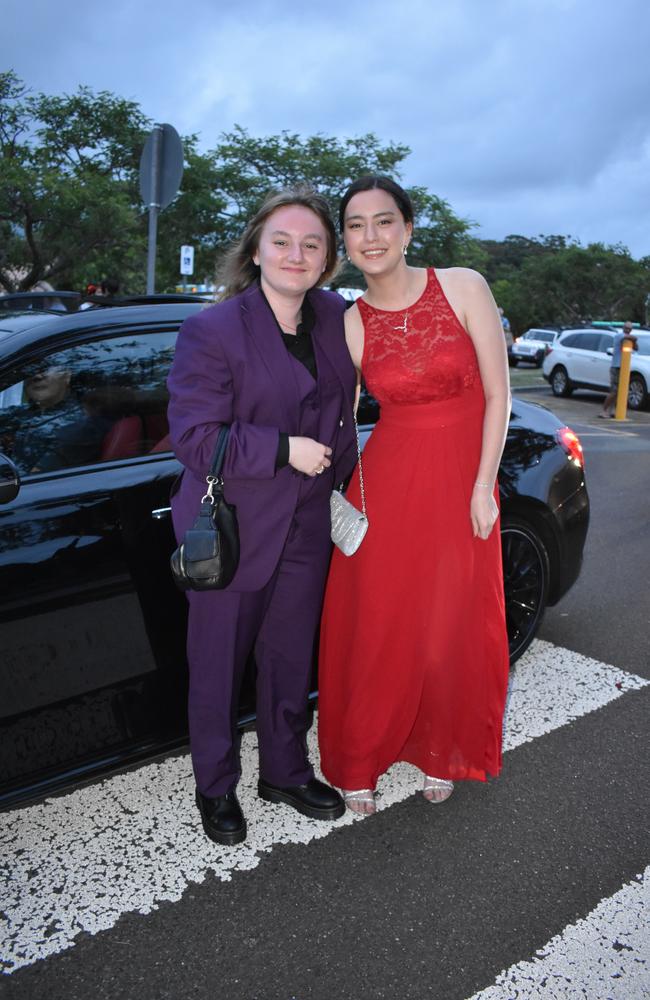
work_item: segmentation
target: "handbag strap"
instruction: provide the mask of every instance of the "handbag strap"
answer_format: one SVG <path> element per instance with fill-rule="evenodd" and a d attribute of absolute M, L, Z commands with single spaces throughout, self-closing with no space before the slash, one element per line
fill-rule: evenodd
<path fill-rule="evenodd" d="M 221 482 L 221 470 L 223 466 L 228 438 L 230 426 L 225 424 L 220 427 L 210 471 L 206 477 L 208 488 L 206 493 L 202 498 L 201 503 L 208 502 L 213 505 L 215 504 L 214 490 L 217 489 L 217 497 L 221 496 L 223 488 Z"/>
<path fill-rule="evenodd" d="M 218 435 L 213 459 L 210 471 L 210 476 L 217 478 L 220 476 L 224 461 L 230 427 L 230 425 L 224 424 L 221 427 Z"/>
<path fill-rule="evenodd" d="M 362 510 L 364 517 L 367 517 L 366 512 L 366 505 L 365 494 L 361 453 L 359 434 L 356 413 L 353 414 L 358 458 L 359 478 L 362 506 Z"/>

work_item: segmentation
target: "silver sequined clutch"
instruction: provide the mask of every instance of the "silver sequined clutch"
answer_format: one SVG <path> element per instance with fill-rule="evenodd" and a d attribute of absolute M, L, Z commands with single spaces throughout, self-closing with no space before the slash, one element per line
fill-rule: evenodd
<path fill-rule="evenodd" d="M 366 533 L 368 526 L 368 521 L 364 513 L 356 509 L 338 490 L 333 490 L 330 497 L 331 521 L 331 538 L 335 545 L 347 556 L 353 555 L 359 547 Z"/>
<path fill-rule="evenodd" d="M 354 419 L 357 448 L 360 488 L 362 503 L 362 511 L 360 511 L 344 497 L 340 491 L 336 490 L 332 491 L 330 498 L 331 522 L 331 538 L 334 544 L 347 556 L 353 555 L 359 548 L 368 528 L 360 444 L 356 415 Z"/>

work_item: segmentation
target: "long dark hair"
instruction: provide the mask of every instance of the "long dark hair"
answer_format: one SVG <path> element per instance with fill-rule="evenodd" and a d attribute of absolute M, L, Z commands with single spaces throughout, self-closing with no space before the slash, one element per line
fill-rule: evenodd
<path fill-rule="evenodd" d="M 342 197 L 339 208 L 339 231 L 344 232 L 345 212 L 348 204 L 352 197 L 360 192 L 377 189 L 382 189 L 392 196 L 405 222 L 413 224 L 414 218 L 414 209 L 410 198 L 404 189 L 387 175 L 364 175 L 349 186 Z"/>
<path fill-rule="evenodd" d="M 326 284 L 336 272 L 339 263 L 337 255 L 337 236 L 326 199 L 308 185 L 298 185 L 278 192 L 272 192 L 267 196 L 259 209 L 250 221 L 238 242 L 226 252 L 218 267 L 215 282 L 217 288 L 224 288 L 218 295 L 219 302 L 230 298 L 248 288 L 260 276 L 260 267 L 253 262 L 253 256 L 258 249 L 261 232 L 266 222 L 273 212 L 282 207 L 297 205 L 307 208 L 314 212 L 323 224 L 327 235 L 327 252 L 325 269 L 316 285 Z"/>

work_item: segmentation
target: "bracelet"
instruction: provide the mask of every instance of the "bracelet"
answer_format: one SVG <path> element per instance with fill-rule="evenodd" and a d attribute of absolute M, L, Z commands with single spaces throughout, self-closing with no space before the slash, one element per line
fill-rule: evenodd
<path fill-rule="evenodd" d="M 491 484 L 490 483 L 475 481 L 475 486 L 487 488 L 491 488 Z"/>

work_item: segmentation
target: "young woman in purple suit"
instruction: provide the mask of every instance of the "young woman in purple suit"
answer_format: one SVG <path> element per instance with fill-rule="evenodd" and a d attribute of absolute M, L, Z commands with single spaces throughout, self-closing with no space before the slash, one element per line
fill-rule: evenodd
<path fill-rule="evenodd" d="M 331 548 L 329 498 L 332 488 L 350 474 L 357 458 L 352 410 L 357 376 L 344 339 L 344 300 L 320 288 L 337 268 L 336 235 L 325 200 L 310 189 L 300 188 L 269 196 L 225 261 L 219 280 L 226 287 L 219 303 L 186 320 L 181 330 L 169 379 L 171 440 L 185 472 L 172 504 L 176 534 L 180 541 L 197 514 L 220 427 L 231 426 L 223 473 L 226 499 L 236 506 L 241 545 L 240 564 L 231 585 L 221 591 L 190 592 L 188 641 L 190 746 L 197 789 L 196 800 L 207 837 L 221 844 L 236 844 L 246 837 L 246 823 L 235 792 L 240 773 L 236 733 L 238 697 L 246 660 L 253 649 L 257 666 L 257 730 L 259 745 L 259 795 L 265 800 L 284 803 L 315 819 L 333 820 L 345 811 L 340 794 L 316 779 L 307 757 L 308 699 L 314 642 Z"/>

